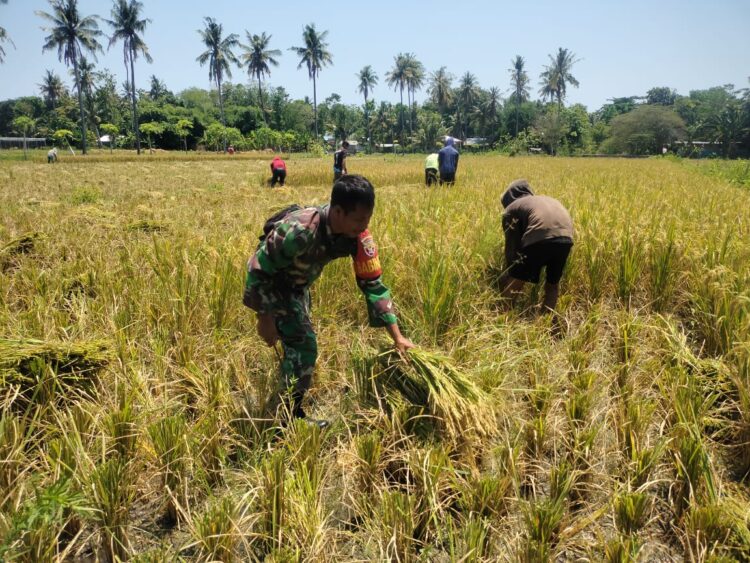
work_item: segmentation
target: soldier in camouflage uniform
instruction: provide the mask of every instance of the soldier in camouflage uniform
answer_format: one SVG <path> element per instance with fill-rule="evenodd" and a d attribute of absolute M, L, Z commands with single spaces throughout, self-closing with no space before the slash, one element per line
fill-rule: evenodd
<path fill-rule="evenodd" d="M 294 417 L 305 418 L 301 402 L 310 385 L 317 356 L 317 341 L 310 318 L 310 303 L 309 288 L 320 275 L 325 265 L 335 259 L 348 256 L 352 258 L 357 284 L 365 296 L 370 326 L 387 328 L 399 352 L 414 346 L 400 333 L 389 290 L 381 281 L 381 268 L 375 243 L 367 228 L 374 208 L 374 188 L 364 177 L 345 174 L 334 183 L 330 205 L 285 210 L 271 218 L 264 229 L 265 233 L 256 252 L 249 261 L 243 302 L 258 313 L 258 333 L 270 347 L 281 340 L 284 353 L 281 368 L 280 394 Z"/>

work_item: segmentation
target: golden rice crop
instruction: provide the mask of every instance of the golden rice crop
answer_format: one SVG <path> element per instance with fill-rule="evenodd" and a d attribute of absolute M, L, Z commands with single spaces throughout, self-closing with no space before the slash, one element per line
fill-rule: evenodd
<path fill-rule="evenodd" d="M 366 328 L 366 311 L 346 259 L 331 263 L 312 290 L 312 319 L 318 334 L 319 360 L 306 411 L 333 423 L 323 434 L 297 425 L 275 434 L 265 416 L 267 397 L 275 385 L 278 357 L 255 335 L 255 315 L 241 305 L 244 268 L 266 217 L 287 204 L 323 204 L 331 191 L 330 160 L 290 155 L 286 188 L 267 189 L 267 155 L 113 155 L 94 152 L 87 158 L 62 155 L 55 167 L 32 161 L 0 161 L 0 319 L 0 402 L 0 559 L 12 561 L 118 556 L 144 560 L 402 561 L 633 560 L 747 559 L 750 496 L 746 492 L 750 409 L 747 353 L 750 336 L 750 192 L 694 163 L 662 159 L 622 160 L 464 155 L 453 189 L 425 189 L 421 156 L 350 156 L 348 167 L 375 183 L 378 203 L 370 228 L 378 245 L 386 283 L 393 292 L 402 331 L 420 346 L 404 359 L 390 352 L 376 358 L 386 341 L 382 331 Z M 525 176 L 536 191 L 559 199 L 571 212 L 577 232 L 555 320 L 533 316 L 540 294 L 529 289 L 524 301 L 509 311 L 499 299 L 492 277 L 502 266 L 501 195 L 508 182 Z"/>

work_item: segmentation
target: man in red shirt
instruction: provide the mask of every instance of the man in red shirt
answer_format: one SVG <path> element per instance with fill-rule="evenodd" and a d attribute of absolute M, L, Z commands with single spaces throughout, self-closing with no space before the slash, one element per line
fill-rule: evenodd
<path fill-rule="evenodd" d="M 284 161 L 279 156 L 275 156 L 271 164 L 272 177 L 271 182 L 271 188 L 275 187 L 277 182 L 283 187 L 285 183 L 286 173 L 286 165 Z"/>

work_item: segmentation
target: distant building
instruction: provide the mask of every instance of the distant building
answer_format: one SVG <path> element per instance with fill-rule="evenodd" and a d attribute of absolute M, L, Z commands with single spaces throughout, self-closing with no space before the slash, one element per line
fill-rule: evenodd
<path fill-rule="evenodd" d="M 46 138 L 35 138 L 27 137 L 24 141 L 24 137 L 0 137 L 0 149 L 15 148 L 23 148 L 25 143 L 28 148 L 38 148 L 46 146 Z"/>
<path fill-rule="evenodd" d="M 722 154 L 723 147 L 720 142 L 710 141 L 685 141 L 679 140 L 672 143 L 677 149 L 677 151 L 681 154 L 689 153 L 689 155 L 700 157 L 704 157 L 717 156 Z"/>
<path fill-rule="evenodd" d="M 464 146 L 468 149 L 483 149 L 489 147 L 489 142 L 487 138 L 481 137 L 472 137 L 465 140 Z"/>
<path fill-rule="evenodd" d="M 323 136 L 324 142 L 331 148 L 335 151 L 340 147 L 340 142 L 337 142 L 336 138 L 331 135 L 327 134 Z M 363 149 L 362 148 L 357 140 L 346 139 L 350 147 L 346 150 L 350 154 L 356 154 Z"/>
<path fill-rule="evenodd" d="M 377 143 L 373 146 L 380 152 L 389 153 L 395 152 L 400 145 L 397 143 Z"/>
<path fill-rule="evenodd" d="M 459 147 L 460 147 L 464 145 L 464 141 L 456 137 L 452 137 L 453 138 L 454 142 L 454 146 Z M 444 135 L 442 138 L 443 143 L 451 136 L 449 135 Z"/>

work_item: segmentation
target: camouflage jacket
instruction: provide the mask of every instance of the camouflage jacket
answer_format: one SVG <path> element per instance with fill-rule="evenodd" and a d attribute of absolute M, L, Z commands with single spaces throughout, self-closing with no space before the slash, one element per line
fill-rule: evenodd
<path fill-rule="evenodd" d="M 329 205 L 320 207 L 308 207 L 289 213 L 275 224 L 248 262 L 244 299 L 244 304 L 260 313 L 273 313 L 284 308 L 285 297 L 292 292 L 305 291 L 320 276 L 325 265 L 337 258 L 351 256 L 358 286 L 365 296 L 370 326 L 383 326 L 393 324 L 397 321 L 389 290 L 381 281 L 382 272 L 374 240 L 367 229 L 356 238 L 332 234 L 328 222 Z"/>

